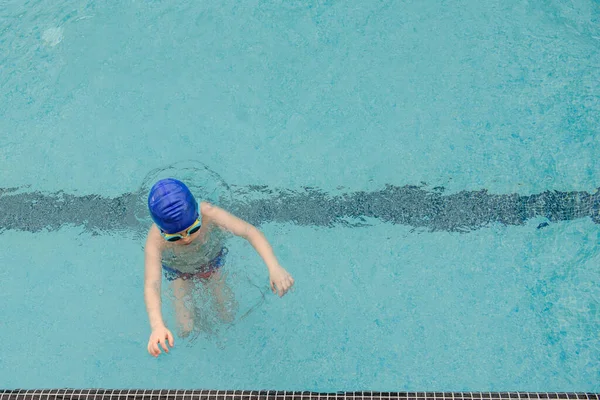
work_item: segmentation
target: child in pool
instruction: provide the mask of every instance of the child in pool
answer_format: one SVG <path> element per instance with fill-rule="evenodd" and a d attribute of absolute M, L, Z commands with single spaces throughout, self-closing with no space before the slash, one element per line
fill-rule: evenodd
<path fill-rule="evenodd" d="M 220 239 L 219 230 L 228 231 L 249 241 L 264 261 L 269 272 L 271 289 L 281 297 L 292 287 L 294 281 L 290 274 L 279 264 L 268 241 L 257 228 L 220 208 L 205 202 L 198 203 L 186 185 L 178 180 L 169 178 L 158 181 L 151 189 L 148 198 L 148 207 L 154 223 L 148 233 L 145 249 L 145 283 L 144 290 L 146 306 L 152 330 L 148 344 L 148 352 L 156 358 L 161 352 L 159 343 L 166 353 L 174 344 L 173 335 L 163 321 L 161 310 L 161 270 L 164 270 L 168 280 L 172 281 L 175 297 L 175 311 L 183 336 L 189 335 L 194 323 L 192 316 L 184 303 L 184 299 L 188 297 L 193 283 L 217 281 L 217 285 L 210 285 L 218 302 L 223 303 L 223 286 L 219 283 L 220 272 L 227 250 Z"/>

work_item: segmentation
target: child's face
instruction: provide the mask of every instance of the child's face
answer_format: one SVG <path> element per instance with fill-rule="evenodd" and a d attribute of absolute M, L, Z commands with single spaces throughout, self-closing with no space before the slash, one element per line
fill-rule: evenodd
<path fill-rule="evenodd" d="M 198 237 L 200 232 L 201 224 L 200 220 L 198 218 L 193 224 L 184 230 L 176 233 L 172 234 L 161 232 L 164 239 L 170 243 L 177 245 L 188 245 Z"/>
<path fill-rule="evenodd" d="M 188 245 L 191 243 L 199 236 L 200 231 L 199 229 L 193 233 L 189 234 L 188 235 L 187 230 L 179 233 L 182 235 L 182 239 L 179 239 L 181 240 L 175 242 L 175 244 L 184 245 Z"/>

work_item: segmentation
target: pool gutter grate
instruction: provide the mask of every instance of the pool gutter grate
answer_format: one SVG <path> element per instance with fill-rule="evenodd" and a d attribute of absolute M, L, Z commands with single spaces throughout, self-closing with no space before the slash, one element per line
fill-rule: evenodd
<path fill-rule="evenodd" d="M 148 390 L 140 389 L 118 390 L 94 389 L 40 389 L 38 390 L 0 390 L 0 400 L 98 400 L 102 399 L 119 400 L 219 400 L 364 400 L 497 400 L 508 399 L 512 400 L 525 399 L 573 399 L 600 400 L 600 393 L 539 392 L 344 392 L 332 393 L 281 391 L 263 391 L 191 390 Z"/>

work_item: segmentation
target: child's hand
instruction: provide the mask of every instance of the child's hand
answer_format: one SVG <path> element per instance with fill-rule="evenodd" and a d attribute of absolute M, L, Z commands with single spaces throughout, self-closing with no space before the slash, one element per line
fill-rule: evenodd
<path fill-rule="evenodd" d="M 163 325 L 153 330 L 150 336 L 148 344 L 148 351 L 152 356 L 157 357 L 161 352 L 159 347 L 159 343 L 161 344 L 165 352 L 168 353 L 169 351 L 167 344 L 167 340 L 170 346 L 173 347 L 174 341 L 172 333 Z"/>
<path fill-rule="evenodd" d="M 272 291 L 277 294 L 281 297 L 293 286 L 294 280 L 290 274 L 282 267 L 278 265 L 278 268 L 273 269 L 270 273 L 270 283 Z"/>

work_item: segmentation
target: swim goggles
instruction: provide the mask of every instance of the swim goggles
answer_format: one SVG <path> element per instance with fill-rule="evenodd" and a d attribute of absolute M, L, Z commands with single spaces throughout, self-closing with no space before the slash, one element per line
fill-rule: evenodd
<path fill-rule="evenodd" d="M 193 234 L 197 232 L 201 227 L 201 222 L 199 217 L 190 227 L 185 230 L 185 236 L 180 233 L 176 233 L 172 234 L 166 233 L 161 230 L 161 234 L 166 241 L 171 242 L 175 242 L 180 240 L 183 238 Z"/>

